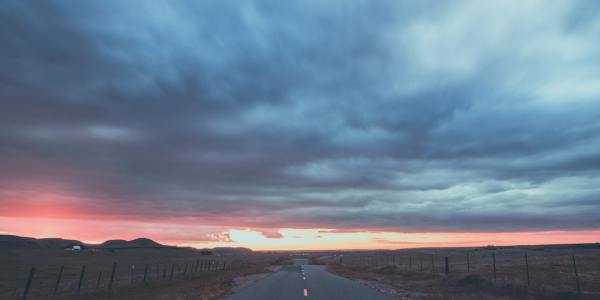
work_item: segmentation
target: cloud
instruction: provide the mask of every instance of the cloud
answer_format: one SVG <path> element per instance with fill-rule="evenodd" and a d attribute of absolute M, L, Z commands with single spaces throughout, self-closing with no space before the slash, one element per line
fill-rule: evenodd
<path fill-rule="evenodd" d="M 217 2 L 137 3 L 110 1 L 80 3 L 7 1 L 1 8 L 0 56 L 0 216 L 23 218 L 35 215 L 67 219 L 73 215 L 100 220 L 147 220 L 228 228 L 255 228 L 268 238 L 282 237 L 270 228 L 327 228 L 338 231 L 505 231 L 598 229 L 598 187 L 600 183 L 600 90 L 596 89 L 600 77 L 598 4 L 582 1 L 531 2 L 501 1 L 486 3 L 475 1 L 401 3 L 393 2 L 252 1 L 241 4 Z"/>
<path fill-rule="evenodd" d="M 257 230 L 265 237 L 271 239 L 281 239 L 284 237 L 283 234 L 280 233 L 279 230 L 274 230 L 262 229 Z"/>

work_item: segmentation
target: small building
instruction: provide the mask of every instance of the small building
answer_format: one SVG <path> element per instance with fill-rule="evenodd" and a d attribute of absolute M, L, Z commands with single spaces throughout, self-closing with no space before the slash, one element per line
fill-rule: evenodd
<path fill-rule="evenodd" d="M 65 250 L 74 251 L 80 251 L 82 250 L 82 246 L 80 245 L 72 245 L 72 246 L 65 248 Z"/>

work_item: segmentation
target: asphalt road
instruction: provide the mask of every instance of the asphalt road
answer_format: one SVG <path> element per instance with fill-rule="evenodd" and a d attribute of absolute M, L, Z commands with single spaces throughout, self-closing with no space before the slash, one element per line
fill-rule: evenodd
<path fill-rule="evenodd" d="M 226 298 L 223 300 L 390 300 L 392 299 L 370 288 L 345 278 L 334 275 L 326 271 L 324 266 L 316 265 L 308 265 L 306 259 L 296 259 L 293 266 L 286 266 L 274 273 L 241 290 L 237 293 Z"/>

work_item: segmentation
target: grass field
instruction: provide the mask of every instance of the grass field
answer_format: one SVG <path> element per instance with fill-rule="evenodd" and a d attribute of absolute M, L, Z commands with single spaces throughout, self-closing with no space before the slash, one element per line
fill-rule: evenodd
<path fill-rule="evenodd" d="M 0 250 L 0 299 L 17 299 L 23 294 L 32 266 L 35 270 L 27 299 L 212 299 L 227 292 L 235 277 L 264 272 L 268 266 L 281 259 L 281 255 L 263 253 L 218 255 L 203 255 L 198 251 L 187 249 L 130 249 L 113 251 L 70 251 L 50 249 L 25 249 L 21 250 Z M 55 296 L 53 296 L 61 266 L 63 270 Z M 113 266 L 116 262 L 112 288 L 109 287 Z"/>
<path fill-rule="evenodd" d="M 600 246 L 596 245 L 573 246 L 548 246 L 421 249 L 390 251 L 353 251 L 303 254 L 313 264 L 326 262 L 330 271 L 362 282 L 399 299 L 600 299 Z M 249 275 L 267 272 L 272 266 L 290 264 L 295 256 L 290 253 L 260 253 L 208 255 L 189 249 L 158 248 L 154 249 L 128 249 L 112 251 L 72 251 L 44 249 L 0 250 L 0 299 L 18 299 L 23 294 L 31 267 L 36 268 L 27 299 L 216 299 L 230 292 L 238 280 Z M 112 288 L 108 288 L 114 263 L 116 265 Z M 63 271 L 54 296 L 54 292 L 61 267 Z M 576 278 L 573 262 L 574 256 L 577 269 Z M 447 275 L 445 258 L 449 258 Z"/>
<path fill-rule="evenodd" d="M 566 299 L 600 299 L 600 248 L 597 244 L 584 246 L 538 246 L 524 247 L 441 249 L 419 249 L 415 250 L 355 252 L 345 253 L 340 260 L 339 256 L 329 260 L 328 266 L 331 271 L 341 275 L 363 281 L 395 297 L 413 299 Z M 575 257 L 577 273 L 576 277 L 572 258 Z M 446 274 L 445 258 L 447 257 L 449 273 Z M 579 280 L 579 293 L 577 286 Z M 527 266 L 525 260 L 527 254 Z"/>

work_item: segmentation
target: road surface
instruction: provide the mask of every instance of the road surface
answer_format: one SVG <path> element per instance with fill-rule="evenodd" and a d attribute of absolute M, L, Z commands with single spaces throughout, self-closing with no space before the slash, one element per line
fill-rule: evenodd
<path fill-rule="evenodd" d="M 223 300 L 390 300 L 392 299 L 370 288 L 345 278 L 334 275 L 326 271 L 324 266 L 316 265 L 308 265 L 306 259 L 296 259 L 293 266 L 285 266 L 278 271 L 260 280 L 249 286 L 244 288 L 237 293 L 226 298 Z"/>

